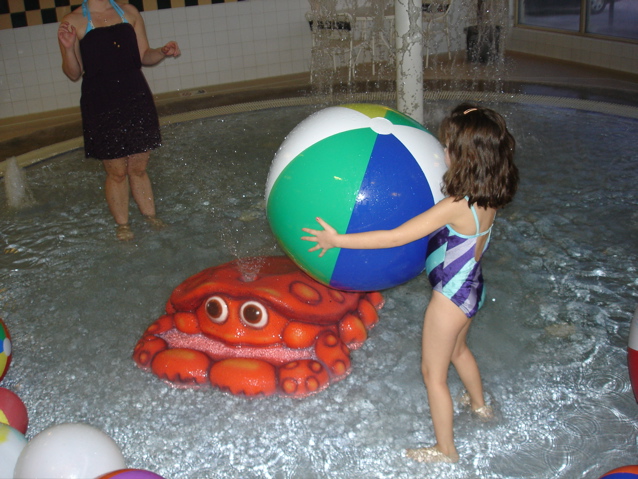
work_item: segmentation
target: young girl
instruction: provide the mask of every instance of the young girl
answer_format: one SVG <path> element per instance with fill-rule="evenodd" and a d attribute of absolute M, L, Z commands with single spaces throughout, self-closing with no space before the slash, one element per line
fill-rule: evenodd
<path fill-rule="evenodd" d="M 320 218 L 316 219 L 324 230 L 302 229 L 312 236 L 302 236 L 304 240 L 318 243 L 308 251 L 319 251 L 322 257 L 329 248 L 374 249 L 400 246 L 432 234 L 428 244 L 426 270 L 434 291 L 425 314 L 422 341 L 422 372 L 427 392 L 436 440 L 435 446 L 407 450 L 407 456 L 421 462 L 457 462 L 459 457 L 453 439 L 453 405 L 447 381 L 449 365 L 453 363 L 467 391 L 461 399 L 479 419 L 490 420 L 494 411 L 485 402 L 480 374 L 475 358 L 465 343 L 471 320 L 481 306 L 485 295 L 480 261 L 488 245 L 496 211 L 512 201 L 518 182 L 518 171 L 513 161 L 515 141 L 501 116 L 492 110 L 469 104 L 461 104 L 443 121 L 440 128 L 440 138 L 445 147 L 445 156 L 448 169 L 443 178 L 442 191 L 446 197 L 436 205 L 394 229 L 351 234 L 341 234 Z"/>

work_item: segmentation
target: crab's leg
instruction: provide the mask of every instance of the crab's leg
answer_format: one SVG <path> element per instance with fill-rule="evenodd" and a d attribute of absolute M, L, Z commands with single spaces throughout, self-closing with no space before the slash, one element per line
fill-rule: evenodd
<path fill-rule="evenodd" d="M 350 359 L 349 349 L 336 334 L 330 331 L 326 331 L 318 336 L 315 348 L 316 355 L 319 361 L 326 365 L 333 379 L 340 379 L 349 373 L 351 364 Z"/>
<path fill-rule="evenodd" d="M 282 334 L 282 338 L 286 347 L 294 349 L 303 349 L 311 347 L 314 345 L 317 337 L 325 328 L 324 326 L 315 325 L 296 321 L 292 321 L 287 325 Z"/>
<path fill-rule="evenodd" d="M 327 387 L 330 381 L 330 377 L 326 368 L 318 361 L 307 359 L 289 362 L 278 369 L 280 389 L 286 395 L 301 398 L 317 392 Z"/>
<path fill-rule="evenodd" d="M 340 337 L 350 349 L 356 349 L 361 346 L 368 336 L 368 331 L 375 326 L 378 321 L 378 315 L 377 311 L 383 306 L 384 301 L 382 295 L 377 292 L 366 294 L 359 302 L 356 313 L 349 313 L 339 322 L 339 329 Z"/>
<path fill-rule="evenodd" d="M 359 303 L 357 313 L 368 330 L 372 328 L 378 321 L 378 312 L 383 306 L 385 301 L 381 293 L 375 292 L 366 294 L 366 295 Z"/>
<path fill-rule="evenodd" d="M 248 396 L 271 395 L 276 392 L 276 376 L 275 367 L 269 363 L 258 359 L 244 358 L 230 358 L 218 361 L 213 364 L 210 369 L 210 380 L 211 384 L 236 395 L 241 394 Z"/>
<path fill-rule="evenodd" d="M 159 352 L 152 361 L 151 366 L 152 372 L 160 378 L 170 382 L 179 387 L 188 387 L 206 384 L 208 381 L 208 377 L 211 361 L 209 357 L 204 353 L 199 351 L 183 348 L 174 348 Z"/>
<path fill-rule="evenodd" d="M 343 318 L 339 324 L 339 334 L 344 343 L 351 349 L 356 349 L 361 346 L 368 336 L 368 329 L 363 321 L 357 315 L 350 313 Z"/>
<path fill-rule="evenodd" d="M 368 292 L 370 293 L 366 293 L 365 298 L 373 305 L 376 310 L 380 310 L 384 306 L 385 300 L 381 293 L 379 292 Z"/>
<path fill-rule="evenodd" d="M 174 323 L 172 315 L 167 314 L 162 316 L 148 327 L 134 348 L 133 357 L 138 366 L 145 369 L 149 368 L 154 357 L 160 352 L 167 349 L 167 343 L 157 335 L 170 330 L 174 328 Z"/>
<path fill-rule="evenodd" d="M 299 398 L 313 394 L 325 388 L 332 382 L 340 380 L 348 374 L 350 370 L 349 350 L 337 335 L 335 331 L 325 330 L 316 336 L 314 346 L 316 359 L 302 359 L 290 362 L 281 366 L 278 370 L 278 379 L 281 392 L 286 395 Z"/>

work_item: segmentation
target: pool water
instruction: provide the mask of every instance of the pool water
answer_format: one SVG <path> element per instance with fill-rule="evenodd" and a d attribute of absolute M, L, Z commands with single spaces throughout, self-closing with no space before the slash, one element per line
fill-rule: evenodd
<path fill-rule="evenodd" d="M 518 143 L 516 159 L 522 177 L 515 202 L 498 214 L 491 247 L 484 260 L 488 299 L 471 329 L 469 341 L 481 368 L 487 393 L 497 412 L 497 421 L 479 424 L 459 405 L 455 414 L 455 433 L 461 461 L 453 465 L 424 465 L 405 458 L 404 448 L 431 445 L 434 439 L 420 368 L 421 319 L 431 292 L 424 275 L 385 292 L 386 304 L 368 341 L 352 354 L 352 374 L 320 393 L 302 400 L 274 397 L 247 400 L 215 389 L 175 389 L 137 367 L 131 358 L 133 347 L 147 326 L 160 316 L 172 289 L 197 271 L 240 257 L 281 254 L 265 218 L 263 195 L 270 162 L 287 133 L 319 106 L 287 107 L 200 119 L 163 128 L 164 146 L 153 154 L 150 170 L 159 214 L 171 227 L 154 232 L 131 205 L 134 242 L 119 243 L 103 197 L 102 166 L 78 149 L 27 169 L 26 181 L 36 204 L 18 210 L 4 207 L 0 213 L 0 314 L 13 336 L 13 363 L 1 385 L 19 394 L 31 415 L 27 439 L 50 426 L 66 422 L 84 422 L 100 428 L 120 445 L 129 467 L 147 469 L 171 479 L 194 478 L 597 478 L 611 469 L 638 462 L 638 408 L 629 383 L 626 360 L 629 325 L 638 301 L 638 164 L 636 119 L 566 108 L 497 102 L 487 105 L 503 113 Z M 456 101 L 426 102 L 426 126 L 433 131 Z M 452 368 L 449 382 L 454 396 L 461 394 L 461 383 Z"/>

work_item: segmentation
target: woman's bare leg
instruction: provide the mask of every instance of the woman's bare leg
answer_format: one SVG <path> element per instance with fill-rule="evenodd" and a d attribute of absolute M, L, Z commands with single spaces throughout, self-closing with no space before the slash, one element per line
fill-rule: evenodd
<path fill-rule="evenodd" d="M 102 163 L 106 172 L 105 193 L 107 204 L 112 215 L 115 221 L 118 225 L 126 225 L 128 222 L 129 184 L 127 180 L 127 158 L 117 158 L 119 159 L 103 160 Z"/>
<path fill-rule="evenodd" d="M 154 217 L 156 213 L 155 208 L 154 199 L 151 182 L 146 170 L 151 152 L 139 153 L 141 154 L 132 155 L 128 157 L 128 167 L 127 171 L 132 195 L 142 215 L 149 217 Z"/>

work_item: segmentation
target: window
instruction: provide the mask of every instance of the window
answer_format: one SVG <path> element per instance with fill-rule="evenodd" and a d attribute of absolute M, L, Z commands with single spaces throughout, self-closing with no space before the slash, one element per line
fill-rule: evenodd
<path fill-rule="evenodd" d="M 566 31 L 638 40 L 638 0 L 518 0 L 518 24 L 527 25 Z"/>

